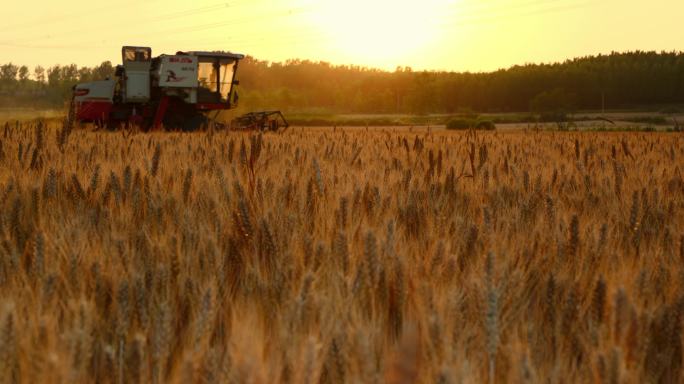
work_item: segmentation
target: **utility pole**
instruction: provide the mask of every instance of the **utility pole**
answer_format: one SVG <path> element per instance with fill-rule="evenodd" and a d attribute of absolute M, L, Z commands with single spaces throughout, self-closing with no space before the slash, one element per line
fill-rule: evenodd
<path fill-rule="evenodd" d="M 602 91 L 602 114 L 605 114 L 605 91 Z"/>

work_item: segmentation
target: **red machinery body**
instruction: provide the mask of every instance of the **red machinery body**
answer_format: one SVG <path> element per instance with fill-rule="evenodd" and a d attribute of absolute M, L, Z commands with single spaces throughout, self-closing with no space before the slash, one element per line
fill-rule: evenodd
<path fill-rule="evenodd" d="M 89 122 L 98 122 L 107 120 L 113 107 L 113 101 L 115 82 L 112 80 L 89 82 L 89 86 L 81 88 L 76 87 L 73 94 L 77 120 Z"/>
<path fill-rule="evenodd" d="M 200 128 L 207 123 L 206 112 L 231 109 L 237 106 L 236 75 L 238 64 L 244 55 L 222 52 L 178 52 L 174 55 L 162 55 L 153 58 L 149 47 L 127 47 L 122 48 L 123 65 L 116 66 L 115 78 L 78 84 L 73 88 L 73 105 L 75 120 L 83 122 L 92 122 L 112 128 L 124 125 L 134 124 L 146 130 L 164 127 L 168 129 L 193 130 Z"/>

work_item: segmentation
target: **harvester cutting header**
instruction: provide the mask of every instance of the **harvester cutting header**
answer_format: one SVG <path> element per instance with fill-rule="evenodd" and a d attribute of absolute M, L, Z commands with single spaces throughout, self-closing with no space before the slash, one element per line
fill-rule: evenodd
<path fill-rule="evenodd" d="M 153 58 L 151 48 L 147 47 L 123 46 L 122 51 L 123 64 L 116 67 L 115 78 L 78 84 L 74 88 L 70 113 L 76 121 L 91 122 L 113 129 L 123 126 L 136 125 L 145 130 L 162 128 L 190 131 L 205 127 L 209 121 L 207 112 L 236 108 L 238 100 L 236 75 L 239 61 L 244 58 L 243 54 L 198 51 L 178 52 L 174 55 L 161 55 Z M 279 112 L 277 118 L 264 122 L 262 126 L 241 126 L 241 128 L 277 129 L 281 126 L 288 126 L 285 120 Z"/>

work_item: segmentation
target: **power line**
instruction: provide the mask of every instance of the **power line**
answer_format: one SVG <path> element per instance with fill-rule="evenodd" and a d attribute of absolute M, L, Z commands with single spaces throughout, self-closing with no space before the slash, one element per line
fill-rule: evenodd
<path fill-rule="evenodd" d="M 595 3 L 591 1 L 586 0 L 584 1 L 576 2 L 569 4 L 561 5 L 534 10 L 525 10 L 513 14 L 503 15 L 504 16 L 520 17 L 531 16 L 577 10 L 591 5 L 595 5 Z M 485 16 L 468 18 L 460 20 L 455 23 L 442 23 L 441 26 L 450 27 L 457 27 L 495 22 L 500 20 L 502 16 L 500 15 L 487 15 Z M 538 3 L 543 3 L 564 2 L 564 0 L 547 0 Z"/>
<path fill-rule="evenodd" d="M 182 28 L 177 28 L 147 33 L 146 36 L 163 35 L 200 31 L 238 24 L 243 24 L 250 21 L 257 20 L 261 21 L 268 20 L 270 15 L 273 19 L 285 13 L 293 13 L 292 9 L 285 12 L 278 12 L 267 15 L 260 14 L 256 17 L 251 17 L 220 22 L 204 24 Z M 210 6 L 198 8 L 166 15 L 141 21 L 142 22 L 150 22 L 167 20 L 183 16 L 202 13 L 219 9 L 226 4 L 222 3 Z M 563 0 L 547 0 L 541 1 L 537 0 L 533 0 L 522 4 L 518 3 L 515 8 L 522 8 L 539 4 L 546 4 Z M 7 45 L 21 46 L 19 43 L 34 41 L 37 39 L 29 39 L 17 40 L 10 42 L 3 42 Z M 494 7 L 493 1 L 483 6 L 481 2 L 477 7 L 473 6 L 469 8 L 479 8 L 481 10 Z M 78 47 L 82 44 L 62 44 L 54 47 L 58 47 L 62 48 L 66 46 Z M 441 15 L 441 17 L 454 15 L 456 13 L 460 14 L 461 9 Z M 85 42 L 83 43 L 97 43 L 103 39 L 99 39 Z M 138 37 L 139 33 L 127 35 L 133 37 Z M 484 19 L 481 17 L 471 17 L 471 19 Z M 294 13 L 302 13 L 300 8 Z M 490 19 L 497 16 L 486 16 Z M 43 44 L 41 47 L 51 47 Z M 84 31 L 80 29 L 72 32 Z M 123 38 L 120 34 L 117 38 Z M 506 10 L 512 9 L 507 6 Z M 312 11 L 312 8 L 307 11 Z"/>
<path fill-rule="evenodd" d="M 296 45 L 303 43 L 320 42 L 326 42 L 335 37 L 306 29 L 294 33 L 276 34 L 269 32 L 261 34 L 241 35 L 236 39 L 231 38 L 211 41 L 203 40 L 204 47 L 223 46 L 228 42 L 233 46 L 259 46 L 266 47 L 285 44 Z M 542 4 L 565 2 L 565 0 L 531 0 L 512 8 L 498 8 L 497 10 L 504 9 L 503 13 L 499 12 L 487 15 L 475 15 L 455 21 L 444 21 L 436 25 L 449 28 L 447 30 L 466 25 L 473 25 L 498 21 L 501 17 L 511 17 L 511 13 L 516 17 L 573 10 L 587 6 L 589 2 L 583 2 L 533 10 L 524 10 L 532 6 Z M 284 14 L 293 14 L 293 10 L 271 12 L 268 16 L 261 14 L 255 17 L 248 17 L 213 23 L 208 23 L 169 30 L 155 32 L 146 34 L 146 36 L 161 34 L 169 35 L 215 29 L 240 24 L 248 23 L 255 20 L 263 22 L 270 18 L 275 19 Z M 0 45 L 18 48 L 45 49 L 86 49 L 93 44 L 102 43 L 100 40 L 72 44 L 50 45 L 25 45 L 9 42 L 0 42 Z M 295 10 L 294 13 L 312 12 L 316 7 L 308 6 Z M 441 16 L 455 15 L 456 11 Z M 179 41 L 176 39 L 167 39 L 161 41 Z M 133 35 L 137 38 L 140 33 Z M 167 17 L 174 14 L 160 16 Z M 203 7 L 196 10 L 207 8 Z"/>
<path fill-rule="evenodd" d="M 150 23 L 161 22 L 209 12 L 221 10 L 227 8 L 227 3 L 224 2 L 219 4 L 186 10 L 180 12 L 176 12 L 160 16 L 147 18 L 136 18 L 136 23 Z M 61 32 L 55 34 L 51 34 L 49 38 L 53 38 L 56 36 L 69 36 L 73 34 L 82 33 L 93 30 L 91 28 L 79 28 Z M 34 35 L 14 40 L 13 43 L 27 43 L 46 38 L 42 35 Z M 120 28 L 122 24 L 119 21 L 105 25 L 97 25 L 98 30 L 101 30 L 105 28 Z"/>
<path fill-rule="evenodd" d="M 183 27 L 176 27 L 169 29 L 144 33 L 148 39 L 150 36 L 161 35 L 167 36 L 182 33 L 194 32 L 218 28 L 233 25 L 249 23 L 255 21 L 261 21 L 270 17 L 274 19 L 289 15 L 298 14 L 311 11 L 311 6 L 308 11 L 303 5 L 302 7 L 271 12 L 268 15 L 260 14 L 253 16 L 234 19 L 226 21 L 208 23 Z M 71 44 L 49 45 L 44 45 L 20 44 L 24 41 L 16 42 L 1 41 L 0 45 L 25 48 L 55 48 L 66 49 L 70 48 L 77 49 L 88 49 L 91 45 L 101 43 L 104 39 L 96 39 L 98 40 L 83 41 Z M 141 36 L 140 32 L 116 35 L 116 39 L 137 38 Z M 36 39 L 26 41 L 35 41 Z"/>
<path fill-rule="evenodd" d="M 118 2 L 114 2 L 106 6 L 88 9 L 84 11 L 80 11 L 57 15 L 53 15 L 49 17 L 37 18 L 33 20 L 19 23 L 17 24 L 4 25 L 0 28 L 0 32 L 28 28 L 33 28 L 37 25 L 43 25 L 63 21 L 72 18 L 85 16 L 101 12 L 112 9 L 116 9 L 133 5 L 139 5 L 143 3 L 138 0 L 130 0 L 123 3 Z M 148 0 L 148 3 L 155 2 L 159 0 Z"/>
<path fill-rule="evenodd" d="M 588 1 L 577 3 L 562 5 L 533 10 L 528 10 L 522 9 L 534 5 L 547 5 L 550 3 L 564 2 L 568 0 L 533 0 L 519 5 L 518 9 L 508 10 L 502 13 L 483 15 L 476 15 L 454 21 L 447 21 L 439 23 L 433 25 L 448 27 L 459 27 L 467 25 L 474 25 L 498 21 L 502 18 L 514 16 L 532 16 L 538 14 L 549 13 L 580 8 L 590 4 Z M 314 40 L 325 40 L 329 37 L 322 34 L 314 32 L 307 29 L 296 33 L 274 34 L 270 32 L 247 35 L 242 34 L 236 39 L 207 40 L 203 40 L 203 44 L 208 45 L 215 43 L 225 43 L 229 41 L 232 44 L 248 43 L 263 44 L 263 39 L 278 41 L 273 44 L 282 44 L 283 37 L 296 39 L 303 38 L 307 38 L 309 34 L 314 34 Z"/>
<path fill-rule="evenodd" d="M 479 15 L 462 19 L 457 21 L 457 25 L 476 24 L 482 22 L 495 21 L 500 18 L 510 16 L 510 9 L 507 9 L 507 12 L 497 14 Z M 228 40 L 232 43 L 247 42 L 256 40 L 260 41 L 265 38 L 269 38 L 286 36 L 290 36 L 293 34 L 287 34 L 268 32 L 248 35 L 240 34 L 237 40 L 231 38 L 218 40 L 221 42 Z M 181 31 L 173 31 L 171 32 L 191 32 L 219 28 L 226 26 L 231 26 L 239 23 L 243 23 L 250 20 L 247 19 L 239 21 L 233 20 L 224 22 L 200 25 L 200 26 L 191 27 Z M 563 2 L 567 0 L 533 0 L 519 5 L 515 8 L 520 9 L 541 4 L 546 5 L 550 3 Z M 305 37 L 312 32 L 321 37 L 320 33 L 306 29 L 294 35 L 294 37 L 303 36 Z M 535 10 L 533 11 L 519 12 L 519 15 L 532 15 L 541 11 Z M 450 26 L 454 26 L 454 21 L 437 24 L 437 25 Z M 208 42 L 210 44 L 216 41 L 203 39 L 204 45 Z M 166 35 L 168 31 L 158 32 Z M 449 14 L 454 16 L 454 13 Z M 259 19 L 263 19 L 261 16 Z M 177 41 L 175 38 L 173 41 Z"/>

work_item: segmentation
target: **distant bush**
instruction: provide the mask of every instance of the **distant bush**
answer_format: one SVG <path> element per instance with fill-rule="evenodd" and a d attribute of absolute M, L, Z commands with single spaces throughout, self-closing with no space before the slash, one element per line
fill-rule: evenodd
<path fill-rule="evenodd" d="M 538 122 L 537 116 L 531 113 L 525 113 L 521 114 L 515 114 L 513 115 L 509 114 L 503 115 L 499 115 L 487 116 L 491 121 L 496 124 L 517 124 L 534 122 Z"/>
<path fill-rule="evenodd" d="M 473 128 L 475 124 L 475 120 L 471 119 L 461 118 L 454 118 L 450 120 L 446 123 L 446 128 L 450 130 L 461 130 Z"/>
<path fill-rule="evenodd" d="M 681 109 L 680 109 L 676 107 L 668 107 L 663 109 L 659 112 L 662 114 L 678 114 L 682 112 Z"/>
<path fill-rule="evenodd" d="M 403 122 L 396 119 L 384 118 L 374 118 L 370 119 L 354 118 L 341 118 L 333 116 L 329 117 L 301 117 L 296 115 L 293 117 L 288 117 L 288 121 L 291 125 L 298 126 L 352 126 L 356 127 L 373 126 L 389 126 L 408 125 Z"/>
<path fill-rule="evenodd" d="M 630 126 L 616 127 L 596 126 L 592 126 L 583 128 L 582 131 L 599 132 L 656 132 L 658 131 L 655 127 L 651 126 Z M 675 130 L 671 128 L 668 128 L 662 131 L 666 132 L 675 132 Z"/>
<path fill-rule="evenodd" d="M 634 117 L 626 118 L 625 121 L 626 121 L 634 123 L 643 123 L 657 125 L 663 125 L 667 124 L 667 120 L 665 117 L 659 116 L 636 116 L 638 117 Z"/>
<path fill-rule="evenodd" d="M 557 130 L 560 131 L 566 131 L 577 130 L 577 126 L 574 122 L 564 121 L 556 121 Z"/>
<path fill-rule="evenodd" d="M 476 128 L 476 129 L 481 130 L 494 130 L 497 128 L 496 127 L 495 123 L 489 120 L 482 120 L 477 123 Z"/>
<path fill-rule="evenodd" d="M 446 128 L 450 130 L 460 130 L 471 129 L 471 128 L 479 130 L 495 130 L 496 128 L 495 123 L 489 120 L 482 120 L 462 118 L 453 118 L 446 123 Z"/>
<path fill-rule="evenodd" d="M 540 122 L 567 122 L 569 119 L 568 114 L 562 111 L 555 111 L 553 112 L 547 112 L 541 113 L 539 118 Z"/>

